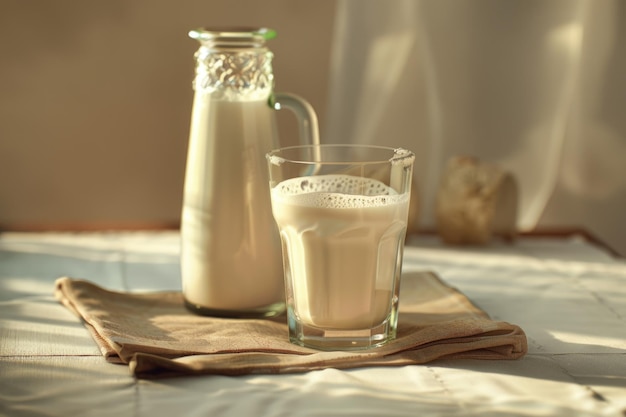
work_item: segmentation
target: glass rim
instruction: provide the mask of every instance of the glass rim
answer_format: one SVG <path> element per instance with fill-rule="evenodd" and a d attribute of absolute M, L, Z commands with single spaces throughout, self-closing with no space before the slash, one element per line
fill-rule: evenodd
<path fill-rule="evenodd" d="M 357 164 L 361 165 L 378 164 L 388 164 L 386 163 L 408 165 L 412 164 L 415 158 L 415 154 L 411 151 L 404 148 L 379 145 L 361 144 L 308 144 L 304 145 L 296 145 L 277 148 L 270 151 L 265 156 L 272 165 L 280 165 L 287 162 L 294 164 L 315 164 L 334 165 Z M 283 156 L 281 153 L 305 149 L 317 150 L 320 151 L 324 149 L 366 149 L 389 152 L 386 158 L 380 157 L 379 158 L 352 160 L 348 158 L 339 158 L 336 160 L 314 160 L 314 158 L 296 158 Z"/>
<path fill-rule="evenodd" d="M 201 42 L 236 40 L 251 39 L 261 42 L 275 38 L 278 33 L 273 29 L 263 27 L 229 26 L 209 26 L 207 27 L 202 27 L 191 30 L 188 34 L 192 39 L 195 39 Z"/>

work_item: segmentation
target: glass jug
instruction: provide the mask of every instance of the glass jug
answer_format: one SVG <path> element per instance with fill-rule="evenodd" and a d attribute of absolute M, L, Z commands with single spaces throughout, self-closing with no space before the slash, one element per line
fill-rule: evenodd
<path fill-rule="evenodd" d="M 189 31 L 189 37 L 201 42 L 196 54 L 196 70 L 193 84 L 194 92 L 181 221 L 181 269 L 183 294 L 187 308 L 198 314 L 229 317 L 273 316 L 284 311 L 284 284 L 280 240 L 271 212 L 265 153 L 279 146 L 274 111 L 286 107 L 296 113 L 302 142 L 319 143 L 316 114 L 308 103 L 293 94 L 273 94 L 272 52 L 266 47 L 266 41 L 276 36 L 274 30 L 253 28 L 203 29 Z"/>

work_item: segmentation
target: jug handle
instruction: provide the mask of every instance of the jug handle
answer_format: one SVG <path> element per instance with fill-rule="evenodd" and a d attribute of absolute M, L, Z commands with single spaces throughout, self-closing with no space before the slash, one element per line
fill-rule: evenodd
<path fill-rule="evenodd" d="M 288 93 L 275 93 L 270 98 L 269 104 L 273 109 L 278 110 L 286 108 L 292 111 L 295 115 L 298 121 L 300 140 L 303 144 L 319 145 L 319 130 L 317 116 L 312 106 L 303 98 L 294 94 Z"/>

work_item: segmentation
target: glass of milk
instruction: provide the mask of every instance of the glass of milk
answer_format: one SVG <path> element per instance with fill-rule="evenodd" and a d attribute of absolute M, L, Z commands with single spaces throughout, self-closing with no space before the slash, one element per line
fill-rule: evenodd
<path fill-rule="evenodd" d="M 289 332 L 289 341 L 299 345 L 324 350 L 356 350 L 380 346 L 396 337 L 402 260 L 407 224 L 414 154 L 408 150 L 366 145 L 304 145 L 277 149 L 267 154 L 272 211 L 281 236 Z"/>

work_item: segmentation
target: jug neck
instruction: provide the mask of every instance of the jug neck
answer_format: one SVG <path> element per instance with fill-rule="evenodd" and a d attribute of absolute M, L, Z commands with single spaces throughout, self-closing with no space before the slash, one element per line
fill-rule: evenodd
<path fill-rule="evenodd" d="M 203 28 L 190 31 L 188 36 L 200 42 L 200 47 L 195 54 L 196 63 L 195 78 L 192 86 L 197 94 L 210 94 L 216 99 L 239 101 L 265 100 L 271 96 L 274 82 L 272 64 L 273 53 L 266 47 L 266 41 L 275 37 L 275 33 L 272 29 L 254 28 L 231 28 L 219 29 Z"/>

